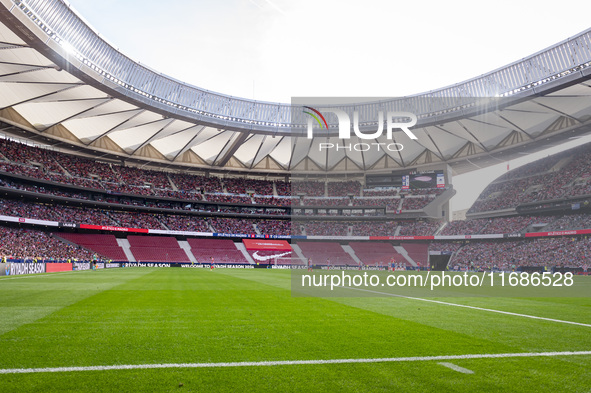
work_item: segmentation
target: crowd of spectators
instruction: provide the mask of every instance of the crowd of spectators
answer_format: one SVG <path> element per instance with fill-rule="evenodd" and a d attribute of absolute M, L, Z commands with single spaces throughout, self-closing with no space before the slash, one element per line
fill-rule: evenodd
<path fill-rule="evenodd" d="M 488 221 L 487 219 L 475 219 L 473 220 L 459 220 L 448 223 L 442 231 L 440 235 L 449 235 L 447 236 L 456 235 L 479 234 Z"/>
<path fill-rule="evenodd" d="M 349 224 L 340 222 L 332 221 L 308 221 L 304 224 L 306 235 L 309 236 L 347 236 L 349 233 Z"/>
<path fill-rule="evenodd" d="M 273 195 L 273 182 L 264 180 L 258 180 L 246 178 L 224 178 L 223 181 L 227 193 L 240 194 L 253 193 L 259 195 Z"/>
<path fill-rule="evenodd" d="M 8 259 L 20 259 L 44 261 L 64 261 L 84 260 L 88 261 L 92 260 L 94 254 L 91 252 L 78 246 L 63 242 L 44 232 L 34 230 L 17 228 L 0 227 L 0 257 L 5 257 Z"/>
<path fill-rule="evenodd" d="M 383 197 L 380 198 L 376 197 L 370 197 L 364 196 L 366 197 L 353 197 L 353 206 L 367 206 L 376 207 L 397 206 L 401 200 L 399 198 L 395 198 Z"/>
<path fill-rule="evenodd" d="M 515 207 L 523 203 L 536 202 L 591 194 L 591 153 L 589 144 L 579 148 L 561 153 L 535 162 L 507 173 L 486 188 L 468 212 L 491 211 Z M 562 164 L 557 169 L 557 164 L 563 160 Z"/>
<path fill-rule="evenodd" d="M 561 153 L 543 158 L 522 166 L 513 170 L 510 170 L 498 178 L 496 181 L 505 181 L 539 174 L 544 173 L 548 171 L 553 167 L 562 159 L 570 155 L 566 153 Z"/>
<path fill-rule="evenodd" d="M 289 220 L 259 220 L 256 225 L 260 233 L 264 235 L 275 235 L 280 236 L 291 235 L 292 231 L 292 222 Z"/>
<path fill-rule="evenodd" d="M 485 227 L 481 232 L 483 234 L 498 234 L 519 233 L 534 221 L 535 221 L 535 217 L 529 216 L 516 216 L 512 217 L 493 218 L 489 219 Z"/>
<path fill-rule="evenodd" d="M 327 182 L 328 196 L 332 196 L 343 197 L 349 195 L 359 196 L 361 188 L 361 183 L 355 180 L 353 181 Z"/>
<path fill-rule="evenodd" d="M 0 138 L 0 153 L 9 161 L 16 163 L 32 166 L 41 165 L 45 171 L 51 172 L 64 173 L 55 159 L 56 152 L 36 146 L 31 146 L 14 141 Z"/>
<path fill-rule="evenodd" d="M 295 195 L 304 194 L 310 196 L 325 196 L 325 184 L 324 182 L 308 180 L 293 180 L 291 184 L 291 189 L 292 195 L 297 196 Z"/>
<path fill-rule="evenodd" d="M 118 166 L 116 169 L 124 183 L 128 185 L 142 187 L 149 186 L 153 188 L 166 189 L 170 189 L 171 187 L 167 174 L 163 172 L 146 169 L 141 169 L 134 167 L 128 167 Z"/>
<path fill-rule="evenodd" d="M 167 215 L 161 214 L 157 215 L 157 219 L 167 227 L 168 229 L 176 231 L 203 232 L 211 232 L 208 224 L 207 219 L 195 216 L 185 215 Z"/>
<path fill-rule="evenodd" d="M 82 157 L 72 156 L 61 153 L 55 153 L 57 159 L 61 165 L 72 177 L 86 179 L 91 179 L 113 183 L 121 183 L 121 178 L 119 175 L 110 164 L 100 162 Z"/>
<path fill-rule="evenodd" d="M 369 222 L 351 222 L 352 230 L 352 234 L 355 236 L 393 236 L 395 233 L 397 227 L 397 223 L 392 221 L 384 222 Z"/>
<path fill-rule="evenodd" d="M 274 187 L 278 195 L 291 195 L 304 194 L 310 197 L 323 197 L 327 191 L 329 196 L 338 196 L 346 198 L 339 199 L 313 200 L 313 206 L 348 206 L 350 202 L 348 195 L 359 196 L 362 185 L 358 180 L 344 181 L 332 181 L 296 180 L 291 183 L 283 181 L 273 181 L 244 178 L 223 178 L 193 174 L 172 173 L 102 162 L 2 139 L 0 145 L 0 170 L 58 183 L 76 185 L 90 189 L 103 190 L 115 195 L 126 194 L 142 196 L 176 198 L 192 201 L 207 200 L 213 202 L 236 204 L 269 203 L 268 199 L 262 196 L 274 197 Z M 386 204 L 378 199 L 355 199 L 356 206 L 372 206 L 379 207 Z M 367 190 L 368 195 L 396 195 L 398 189 L 374 192 Z M 404 192 L 413 195 L 434 194 L 439 190 L 414 190 Z M 287 206 L 293 203 L 280 198 L 275 198 L 270 201 L 278 206 Z M 415 202 L 408 208 L 413 208 L 420 203 Z M 252 192 L 255 196 L 244 196 Z"/>
<path fill-rule="evenodd" d="M 434 234 L 441 224 L 440 222 L 420 221 L 410 221 L 407 220 L 403 221 L 399 221 L 398 224 L 400 228 L 398 235 L 403 236 L 429 236 Z"/>
<path fill-rule="evenodd" d="M 469 243 L 460 249 L 456 256 L 451 262 L 450 266 L 466 269 L 483 270 L 499 269 L 504 270 L 512 270 L 521 266 L 552 267 L 581 267 L 590 263 L 591 253 L 591 243 L 587 237 L 572 238 L 568 237 L 557 237 L 553 238 L 540 238 L 532 240 L 508 241 L 489 241 Z"/>
<path fill-rule="evenodd" d="M 450 263 L 450 266 L 458 266 L 464 268 L 471 268 L 477 270 L 491 270 L 494 264 L 497 267 L 505 267 L 507 261 L 503 258 L 511 252 L 509 251 L 519 245 L 522 241 L 479 241 L 477 242 L 472 242 L 462 247 Z"/>
<path fill-rule="evenodd" d="M 282 196 L 288 196 L 292 195 L 292 192 L 291 183 L 283 181 L 277 181 L 275 182 L 275 186 L 277 193 L 277 195 Z"/>
<path fill-rule="evenodd" d="M 398 196 L 399 194 L 400 189 L 396 188 L 381 188 L 377 189 L 373 188 L 375 189 L 364 189 L 362 194 L 366 197 L 379 197 Z"/>
<path fill-rule="evenodd" d="M 227 203 L 234 204 L 252 204 L 252 200 L 251 197 L 245 196 L 234 195 L 224 194 L 205 194 L 204 197 L 209 202 Z"/>
<path fill-rule="evenodd" d="M 400 191 L 400 195 L 425 196 L 438 196 L 442 194 L 442 193 L 446 191 L 446 188 L 423 188 L 421 189 L 410 189 L 402 190 Z"/>
<path fill-rule="evenodd" d="M 157 196 L 170 198 L 179 199 L 190 201 L 199 201 L 203 200 L 202 194 L 197 192 L 180 190 L 176 191 L 167 189 L 154 189 L 155 193 Z"/>
<path fill-rule="evenodd" d="M 504 234 L 519 233 L 523 231 L 533 224 L 539 224 L 540 229 L 547 230 L 551 230 L 543 226 L 553 221 L 557 218 L 553 216 L 513 216 L 511 217 L 502 217 L 483 219 L 479 219 L 460 221 L 455 221 L 447 224 L 440 235 L 462 235 L 485 234 Z"/>
<path fill-rule="evenodd" d="M 71 223 L 83 223 L 96 225 L 115 226 L 135 228 L 164 229 L 209 232 L 208 221 L 215 232 L 224 233 L 244 233 L 249 234 L 254 232 L 253 224 L 256 224 L 262 234 L 289 235 L 292 229 L 291 224 L 285 220 L 265 220 L 261 221 L 235 218 L 213 218 L 205 219 L 194 216 L 117 211 L 62 206 L 11 200 L 0 200 L 0 214 L 4 215 Z M 394 222 L 352 222 L 312 221 L 305 224 L 307 234 L 334 236 L 338 235 L 345 236 L 349 234 L 350 226 L 354 235 L 360 235 L 389 236 L 394 235 L 397 225 L 401 226 L 401 235 L 430 235 L 437 227 L 436 223 L 408 221 Z M 272 228 L 273 233 L 266 232 L 268 228 Z M 261 222 L 263 227 L 258 227 Z M 283 233 L 277 232 L 284 229 Z"/>
<path fill-rule="evenodd" d="M 188 196 L 193 200 L 197 191 L 211 193 L 224 193 L 224 187 L 220 178 L 215 176 L 204 176 L 187 174 L 171 173 L 101 162 L 83 157 L 70 155 L 45 148 L 31 146 L 14 141 L 0 138 L 0 158 L 6 158 L 0 164 L 0 170 L 21 174 L 33 178 L 96 189 L 103 189 L 116 193 L 130 193 L 140 195 L 151 195 L 181 197 Z M 250 190 L 259 195 L 273 195 L 273 182 L 265 180 L 259 180 L 243 178 L 227 178 L 223 180 L 228 193 L 243 194 Z M 277 181 L 279 195 L 290 195 L 290 188 L 289 183 Z M 175 185 L 178 191 L 174 189 Z"/>
<path fill-rule="evenodd" d="M 347 197 L 343 198 L 311 198 L 305 197 L 301 199 L 302 206 L 328 206 L 335 207 L 339 206 L 344 207 L 349 206 L 350 202 L 350 198 Z"/>
<path fill-rule="evenodd" d="M 403 210 L 420 210 L 427 206 L 427 205 L 433 201 L 433 198 L 431 197 L 412 198 L 406 197 L 407 198 L 403 198 L 402 209 Z"/>
<path fill-rule="evenodd" d="M 293 204 L 299 204 L 299 198 L 284 198 L 268 197 L 264 197 L 257 196 L 253 197 L 255 204 L 262 205 L 267 205 L 290 207 Z"/>
<path fill-rule="evenodd" d="M 253 220 L 234 218 L 211 218 L 208 220 L 213 230 L 217 233 L 240 234 L 254 234 L 255 232 L 253 225 L 255 222 Z"/>
<path fill-rule="evenodd" d="M 86 194 L 65 191 L 54 187 L 47 187 L 41 184 L 31 184 L 17 183 L 7 178 L 0 177 L 0 186 L 9 188 L 41 194 L 51 195 L 79 199 L 88 200 L 89 196 Z"/>
<path fill-rule="evenodd" d="M 193 193 L 199 191 L 203 192 L 218 193 L 223 192 L 223 190 L 220 178 L 213 176 L 207 177 L 198 175 L 179 173 L 170 173 L 169 176 L 178 189 L 178 190 Z"/>
<path fill-rule="evenodd" d="M 64 175 L 54 172 L 50 172 L 42 167 L 8 162 L 4 161 L 0 161 L 0 171 L 17 174 L 19 175 L 41 180 L 57 182 L 68 182 Z M 84 186 L 91 188 L 99 188 L 101 187 L 99 183 L 95 181 L 88 180 Z M 73 182 L 68 184 L 74 184 Z"/>
<path fill-rule="evenodd" d="M 106 214 L 112 218 L 120 227 L 135 228 L 160 229 L 165 229 L 161 222 L 158 219 L 156 215 L 150 213 L 140 212 L 107 212 Z"/>
<path fill-rule="evenodd" d="M 558 218 L 547 226 L 543 228 L 542 227 L 543 231 L 557 231 L 568 230 L 587 229 L 591 228 L 591 214 L 568 214 L 570 215 L 565 215 Z"/>
<path fill-rule="evenodd" d="M 261 214 L 284 215 L 288 214 L 287 210 L 282 209 L 254 207 L 226 206 L 222 207 L 214 205 L 199 204 L 160 200 L 143 199 L 108 193 L 106 195 L 94 192 L 83 193 L 72 191 L 56 186 L 40 184 L 22 183 L 0 176 L 0 186 L 20 190 L 49 195 L 59 196 L 82 200 L 90 200 L 115 204 L 151 207 L 167 209 L 218 212 L 249 214 Z M 258 197 L 256 204 L 267 204 L 273 206 L 290 206 L 292 198 Z M 235 202 L 246 203 L 246 198 L 241 198 L 237 196 L 228 196 L 228 199 L 219 198 L 220 202 L 232 200 Z M 166 196 L 175 198 L 174 191 L 169 191 Z M 198 201 L 199 194 L 193 194 L 194 199 Z"/>
<path fill-rule="evenodd" d="M 53 205 L 5 199 L 0 199 L 0 215 L 24 218 L 36 219 L 66 223 L 81 223 L 95 225 L 115 225 L 116 223 L 107 216 L 103 210 L 88 209 L 58 205 Z"/>

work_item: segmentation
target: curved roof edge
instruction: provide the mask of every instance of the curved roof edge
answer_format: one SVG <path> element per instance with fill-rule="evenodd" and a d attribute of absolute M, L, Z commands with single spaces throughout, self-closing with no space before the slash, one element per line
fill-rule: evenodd
<path fill-rule="evenodd" d="M 98 83 L 115 94 L 149 107 L 160 113 L 210 126 L 239 131 L 292 135 L 305 128 L 305 121 L 292 116 L 292 105 L 251 100 L 218 93 L 196 87 L 157 72 L 130 59 L 108 43 L 92 28 L 63 0 L 0 0 L 12 17 L 6 23 L 15 25 L 21 36 L 58 64 L 67 66 L 69 71 L 96 85 Z M 373 114 L 379 110 L 406 111 L 411 108 L 418 118 L 421 126 L 464 115 L 468 112 L 488 111 L 477 100 L 482 97 L 499 97 L 505 103 L 517 101 L 574 80 L 588 78 L 591 74 L 591 28 L 577 35 L 515 62 L 482 75 L 453 85 L 423 93 L 396 99 L 342 106 L 339 108 L 354 107 L 368 113 L 367 118 L 377 118 Z M 438 105 L 433 105 L 434 98 Z"/>

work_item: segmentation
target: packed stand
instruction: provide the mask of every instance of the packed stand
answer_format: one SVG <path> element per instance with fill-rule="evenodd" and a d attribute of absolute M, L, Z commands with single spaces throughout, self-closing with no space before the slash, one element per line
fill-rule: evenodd
<path fill-rule="evenodd" d="M 523 230 L 534 221 L 535 221 L 535 217 L 527 216 L 514 216 L 516 217 L 511 217 L 493 218 L 489 219 L 487 224 L 485 228 L 480 232 L 483 234 L 496 234 L 517 233 Z"/>
<path fill-rule="evenodd" d="M 493 269 L 512 270 L 520 266 L 553 267 L 581 267 L 590 263 L 591 253 L 591 242 L 585 237 L 574 238 L 568 237 L 558 237 L 556 238 L 541 238 L 533 240 L 517 241 L 504 241 L 472 242 L 461 248 L 451 263 L 451 267 L 456 267 L 474 270 L 489 270 Z"/>
<path fill-rule="evenodd" d="M 352 230 L 352 235 L 357 236 L 394 236 L 397 226 L 397 222 L 351 222 Z"/>
<path fill-rule="evenodd" d="M 410 198 L 406 197 L 408 198 L 403 198 L 402 210 L 420 210 L 427 206 L 427 205 L 433 201 L 433 199 L 431 198 Z"/>
<path fill-rule="evenodd" d="M 223 182 L 228 193 L 239 194 L 246 194 L 247 192 L 251 192 L 258 195 L 273 195 L 273 184 L 271 181 L 250 179 L 246 178 L 224 178 Z"/>
<path fill-rule="evenodd" d="M 342 206 L 340 207 L 349 206 L 350 202 L 350 198 L 312 198 L 304 197 L 302 200 L 302 204 L 305 206 L 328 206 L 335 207 Z"/>
<path fill-rule="evenodd" d="M 255 233 L 254 224 L 253 220 L 240 219 L 220 218 L 210 218 L 209 221 L 210 224 L 216 233 L 239 234 L 251 234 Z"/>
<path fill-rule="evenodd" d="M 438 196 L 440 195 L 448 189 L 445 188 L 428 188 L 424 189 L 410 189 L 402 190 L 400 191 L 400 195 L 424 196 Z"/>
<path fill-rule="evenodd" d="M 88 209 L 58 205 L 49 205 L 38 203 L 20 201 L 4 199 L 0 199 L 0 215 L 3 215 L 15 217 L 28 218 L 66 223 L 79 223 L 95 225 L 102 225 L 109 226 L 117 224 L 107 216 L 103 210 L 93 209 Z"/>
<path fill-rule="evenodd" d="M 98 162 L 94 160 L 81 157 L 70 156 L 65 154 L 60 154 L 58 160 L 62 166 L 62 167 L 67 168 L 68 173 L 74 177 L 88 179 L 93 179 L 113 183 L 120 183 L 121 179 L 109 164 Z"/>
<path fill-rule="evenodd" d="M 81 247 L 62 242 L 48 234 L 40 231 L 16 228 L 0 227 L 0 256 L 5 257 L 8 259 L 47 260 L 60 261 L 64 262 L 72 259 L 90 261 L 93 257 L 93 253 Z"/>
<path fill-rule="evenodd" d="M 483 227 L 488 223 L 488 219 L 476 219 L 474 220 L 460 220 L 451 222 L 447 224 L 441 233 L 441 235 L 451 236 L 456 235 L 466 235 L 479 234 Z"/>
<path fill-rule="evenodd" d="M 384 208 L 387 206 L 397 206 L 401 200 L 398 198 L 390 198 L 386 197 L 378 198 L 372 198 L 367 196 L 365 197 L 357 197 L 353 198 L 353 206 L 368 207 L 380 207 Z"/>
<path fill-rule="evenodd" d="M 512 208 L 524 203 L 543 201 L 583 195 L 591 193 L 591 152 L 588 144 L 579 148 L 567 151 L 551 157 L 532 163 L 525 167 L 516 169 L 517 175 L 512 176 L 506 175 L 497 180 L 483 191 L 477 200 L 469 210 L 469 213 L 485 211 L 491 211 Z M 553 167 L 562 159 L 569 159 L 568 163 L 559 169 L 552 171 Z"/>
<path fill-rule="evenodd" d="M 0 153 L 10 161 L 14 163 L 18 163 L 31 166 L 35 163 L 42 165 L 44 170 L 61 174 L 63 174 L 63 171 L 54 158 L 56 153 L 56 152 L 50 150 L 13 141 L 6 139 L 0 138 Z"/>
<path fill-rule="evenodd" d="M 260 233 L 264 235 L 270 235 L 283 236 L 291 234 L 292 228 L 291 221 L 287 220 L 262 220 L 258 221 L 256 225 Z"/>
<path fill-rule="evenodd" d="M 203 192 L 218 193 L 223 192 L 221 181 L 219 178 L 214 176 L 208 177 L 197 175 L 193 175 L 177 173 L 171 173 L 169 176 L 180 192 L 195 193 L 199 191 Z"/>
<path fill-rule="evenodd" d="M 266 197 L 256 196 L 252 198 L 255 200 L 255 204 L 264 205 L 282 206 L 287 207 L 291 206 L 294 202 L 294 198 L 286 198 Z"/>
<path fill-rule="evenodd" d="M 398 234 L 400 236 L 429 236 L 434 234 L 441 224 L 438 222 L 414 221 L 399 221 L 400 230 Z"/>
<path fill-rule="evenodd" d="M 131 228 L 158 229 L 165 229 L 155 215 L 151 213 L 137 212 L 132 213 L 130 212 L 108 212 L 107 214 L 114 220 L 117 222 L 118 226 L 123 227 Z"/>
<path fill-rule="evenodd" d="M 542 229 L 545 231 L 557 231 L 568 230 L 587 229 L 591 228 L 591 214 L 572 214 L 570 215 L 566 215 L 559 218 L 547 226 Z"/>
<path fill-rule="evenodd" d="M 176 231 L 201 232 L 211 232 L 207 220 L 203 218 L 195 216 L 185 215 L 167 215 L 161 214 L 157 215 L 157 219 L 169 229 Z"/>
<path fill-rule="evenodd" d="M 378 189 L 365 189 L 364 188 L 363 193 L 365 197 L 387 197 L 398 196 L 400 190 L 397 188 L 380 189 L 382 188 Z"/>
<path fill-rule="evenodd" d="M 333 221 L 309 221 L 304 224 L 307 237 L 308 236 L 348 236 L 349 227 L 348 223 L 344 223 Z"/>
<path fill-rule="evenodd" d="M 329 182 L 327 182 L 328 196 L 345 196 L 350 195 L 359 196 L 361 188 L 361 182 L 354 180 L 356 181 Z"/>
<path fill-rule="evenodd" d="M 250 197 L 233 195 L 221 194 L 207 194 L 204 196 L 208 202 L 226 203 L 233 204 L 252 204 L 252 201 Z"/>
<path fill-rule="evenodd" d="M 306 181 L 299 180 L 295 180 L 291 182 L 292 188 L 292 195 L 297 196 L 295 195 L 304 194 L 310 196 L 324 196 L 325 192 L 325 184 L 324 182 L 305 180 Z"/>
<path fill-rule="evenodd" d="M 288 196 L 292 195 L 291 183 L 283 181 L 277 181 L 275 182 L 275 186 L 277 193 L 277 195 L 282 196 Z"/>

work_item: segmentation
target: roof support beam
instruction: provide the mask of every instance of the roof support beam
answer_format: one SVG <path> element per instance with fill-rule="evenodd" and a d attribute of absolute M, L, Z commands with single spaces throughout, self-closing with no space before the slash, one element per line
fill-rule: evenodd
<path fill-rule="evenodd" d="M 84 85 L 80 84 L 75 84 L 73 87 L 72 84 L 68 84 L 68 86 L 62 89 L 30 98 L 19 102 L 13 103 L 7 106 L 0 108 L 0 110 L 2 110 L 19 105 L 33 101 L 38 100 L 36 99 L 42 98 L 63 92 L 72 89 L 82 86 Z"/>
<path fill-rule="evenodd" d="M 195 140 L 202 132 L 206 127 L 207 126 L 200 126 L 199 130 L 196 133 L 189 141 L 175 156 L 171 161 L 173 162 L 176 161 L 178 157 L 179 157 L 183 154 L 193 146 L 192 144 Z M 199 126 L 195 126 L 193 127 L 197 127 Z"/>
<path fill-rule="evenodd" d="M 226 165 L 233 155 L 242 145 L 245 142 L 249 135 L 248 133 L 240 133 L 230 148 L 226 152 L 223 156 L 216 159 L 213 164 L 215 166 L 222 167 Z"/>
<path fill-rule="evenodd" d="M 136 113 L 125 120 L 116 125 L 110 129 L 101 134 L 96 138 L 86 143 L 86 147 L 98 140 L 106 136 L 117 129 L 124 124 L 128 122 L 134 118 L 145 112 L 145 110 L 137 110 L 137 113 Z"/>

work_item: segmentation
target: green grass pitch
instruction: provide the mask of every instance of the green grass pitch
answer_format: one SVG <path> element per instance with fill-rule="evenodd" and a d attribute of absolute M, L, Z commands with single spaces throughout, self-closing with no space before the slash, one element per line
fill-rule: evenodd
<path fill-rule="evenodd" d="M 591 327 L 565 324 L 392 297 L 352 297 L 332 298 L 292 297 L 290 290 L 290 272 L 282 270 L 128 268 L 0 278 L 0 369 L 184 363 L 260 362 L 267 361 L 385 358 L 536 352 L 591 351 Z M 52 373 L 0 374 L 0 392 L 202 392 L 283 391 L 306 392 L 477 392 L 589 392 L 591 388 L 591 355 L 565 356 L 449 360 L 455 365 L 474 372 L 467 374 L 448 368 L 435 361 L 289 365 L 210 368 L 178 368 L 58 372 Z M 591 298 L 506 298 L 465 297 L 439 299 L 444 301 L 562 320 L 591 324 Z M 580 277 L 588 283 L 591 277 Z"/>

